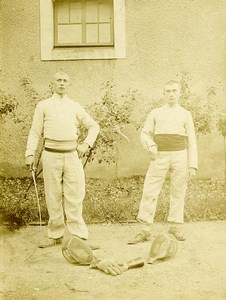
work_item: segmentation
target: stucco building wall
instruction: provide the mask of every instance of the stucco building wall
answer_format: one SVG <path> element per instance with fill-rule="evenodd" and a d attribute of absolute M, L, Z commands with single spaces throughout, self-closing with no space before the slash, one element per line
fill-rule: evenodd
<path fill-rule="evenodd" d="M 2 63 L 3 59 L 2 54 L 2 48 L 3 44 L 2 46 L 3 29 L 2 14 L 2 0 L 0 0 L 0 71 L 2 68 Z"/>
<path fill-rule="evenodd" d="M 10 0 L 1 0 L 0 4 L 2 16 L 1 20 L 2 24 L 0 32 L 0 54 L 3 58 L 1 65 L 5 75 L 5 87 L 19 99 L 22 111 L 28 109 L 32 117 L 34 107 L 30 105 L 28 98 L 24 96 L 21 85 L 21 79 L 26 78 L 32 81 L 35 89 L 41 94 L 46 91 L 52 75 L 60 69 L 69 73 L 73 84 L 70 88 L 70 97 L 76 97 L 83 106 L 99 100 L 101 96 L 101 85 L 108 80 L 113 80 L 119 95 L 125 92 L 128 88 L 137 89 L 146 102 L 152 98 L 159 97 L 162 93 L 163 84 L 171 78 L 180 78 L 181 72 L 188 72 L 192 79 L 192 88 L 195 93 L 205 95 L 207 87 L 215 86 L 217 101 L 222 104 L 225 99 L 225 89 L 226 73 L 225 52 L 226 4 L 224 0 L 199 0 L 195 1 L 181 0 L 126 0 L 126 38 L 127 58 L 115 60 L 40 61 L 40 27 L 39 0 Z M 0 174 L 8 176 L 27 176 L 24 166 L 24 154 L 28 127 L 21 131 L 21 126 L 9 123 L 3 125 L 1 136 L 2 140 L 0 164 Z M 199 138 L 200 165 L 199 172 L 199 177 L 223 177 L 223 142 L 215 135 Z M 139 132 L 129 131 L 132 146 L 123 141 L 121 147 L 126 150 L 121 151 L 122 158 L 119 162 L 117 172 L 118 176 L 128 176 L 138 174 L 144 174 L 147 168 L 148 159 L 140 145 L 139 138 Z M 115 168 L 93 165 L 87 168 L 87 175 L 94 176 L 115 175 Z"/>

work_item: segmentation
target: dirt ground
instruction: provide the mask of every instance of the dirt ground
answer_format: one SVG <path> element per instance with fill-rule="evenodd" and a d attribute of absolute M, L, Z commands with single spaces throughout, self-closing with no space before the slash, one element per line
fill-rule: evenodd
<path fill-rule="evenodd" d="M 1 261 L 0 278 L 1 282 L 0 293 L 0 299 L 9 300 L 13 299 L 20 300 L 26 299 L 33 300 L 52 300 L 65 299 L 88 300 L 92 299 L 99 300 L 144 300 L 148 299 L 159 300 L 180 300 L 212 299 L 217 300 L 226 299 L 226 221 L 187 223 L 183 226 L 187 239 L 183 242 L 179 242 L 178 252 L 173 259 L 152 265 L 145 263 L 143 268 L 129 270 L 118 276 L 107 275 L 100 271 L 84 266 L 79 266 L 68 263 L 61 254 L 61 246 L 43 249 L 37 249 L 33 255 L 27 260 L 46 233 L 46 227 L 32 226 L 22 228 L 17 231 L 11 231 L 1 228 Z M 134 245 L 127 245 L 127 240 L 132 237 L 141 230 L 141 224 L 101 224 L 96 225 L 89 225 L 90 241 L 100 245 L 101 249 L 95 251 L 95 255 L 101 258 L 110 257 L 120 261 L 129 260 L 141 255 L 146 261 L 152 241 Z M 156 223 L 153 228 L 153 237 L 162 232 L 167 232 L 167 224 Z"/>

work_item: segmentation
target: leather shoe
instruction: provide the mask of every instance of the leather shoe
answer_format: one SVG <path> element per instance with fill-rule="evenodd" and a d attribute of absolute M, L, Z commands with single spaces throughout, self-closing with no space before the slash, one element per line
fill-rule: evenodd
<path fill-rule="evenodd" d="M 59 237 L 61 238 L 52 239 L 54 238 L 49 238 L 45 241 L 39 245 L 39 248 L 45 248 L 54 246 L 58 245 L 62 243 L 63 237 Z"/>

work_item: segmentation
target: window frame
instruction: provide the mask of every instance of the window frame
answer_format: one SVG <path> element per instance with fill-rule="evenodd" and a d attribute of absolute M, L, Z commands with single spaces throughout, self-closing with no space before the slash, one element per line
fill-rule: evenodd
<path fill-rule="evenodd" d="M 110 47 L 114 46 L 114 22 L 113 3 L 114 1 L 112 0 L 112 5 L 110 11 L 111 21 L 109 22 L 110 26 L 110 42 L 108 43 L 85 43 L 84 40 L 86 39 L 85 34 L 85 25 L 88 24 L 98 24 L 96 25 L 102 24 L 107 22 L 100 22 L 94 23 L 96 22 L 91 22 L 87 23 L 84 18 L 85 12 L 85 1 L 88 1 L 86 0 L 79 0 L 83 2 L 82 13 L 82 19 L 81 23 L 82 27 L 82 43 L 63 43 L 61 44 L 57 42 L 58 36 L 58 30 L 57 25 L 66 25 L 71 26 L 69 25 L 73 23 L 62 23 L 62 24 L 57 23 L 57 18 L 58 10 L 53 8 L 54 30 L 54 48 L 63 47 L 95 47 L 110 46 Z M 74 23 L 75 24 L 81 24 L 79 23 Z"/>
<path fill-rule="evenodd" d="M 113 0 L 113 10 L 114 26 L 113 30 L 114 36 L 114 46 L 90 46 L 82 47 L 84 46 L 58 47 L 54 47 L 54 11 L 53 4 L 54 0 L 40 0 L 40 23 L 41 45 L 41 60 L 69 60 L 92 59 L 111 59 L 126 58 L 126 46 L 125 23 L 125 0 Z"/>

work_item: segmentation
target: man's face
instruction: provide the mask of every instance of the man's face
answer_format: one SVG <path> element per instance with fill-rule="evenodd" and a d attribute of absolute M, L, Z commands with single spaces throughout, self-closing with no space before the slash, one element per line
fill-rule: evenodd
<path fill-rule="evenodd" d="M 169 105 L 173 105 L 178 103 L 180 96 L 180 88 L 178 84 L 176 83 L 172 84 L 170 84 L 165 86 L 164 93 L 166 100 Z"/>
<path fill-rule="evenodd" d="M 55 94 L 56 93 L 62 96 L 66 94 L 68 86 L 69 86 L 69 78 L 67 74 L 56 74 L 54 77 L 53 86 Z"/>

